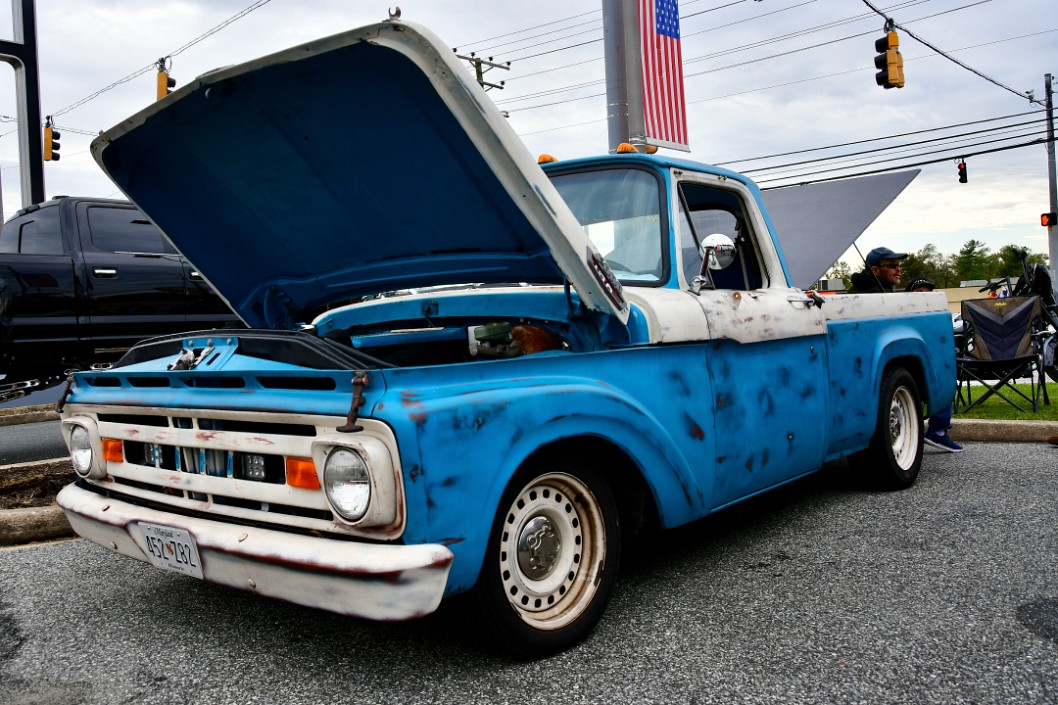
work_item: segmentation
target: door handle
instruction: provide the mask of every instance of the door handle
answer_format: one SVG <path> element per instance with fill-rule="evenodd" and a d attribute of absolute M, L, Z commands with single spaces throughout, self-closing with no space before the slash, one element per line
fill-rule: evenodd
<path fill-rule="evenodd" d="M 803 305 L 806 309 L 815 306 L 820 309 L 825 301 L 823 297 L 813 290 L 808 290 L 802 295 L 791 295 L 787 296 L 787 301 L 794 305 Z"/>
<path fill-rule="evenodd" d="M 106 268 L 96 267 L 92 270 L 94 276 L 105 278 L 113 278 L 117 276 L 117 270 L 113 268 Z"/>

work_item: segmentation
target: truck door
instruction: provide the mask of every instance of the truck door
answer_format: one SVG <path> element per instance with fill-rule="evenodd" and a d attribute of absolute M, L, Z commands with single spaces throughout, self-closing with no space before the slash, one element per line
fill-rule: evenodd
<path fill-rule="evenodd" d="M 703 178 L 678 184 L 682 270 L 686 286 L 699 290 L 698 298 L 707 320 L 709 335 L 705 357 L 713 386 L 712 411 L 716 451 L 715 507 L 724 505 L 796 477 L 822 465 L 825 444 L 827 384 L 826 373 L 826 322 L 819 308 L 803 293 L 788 287 L 776 252 L 767 233 L 766 226 L 749 193 L 734 185 Z M 713 232 L 727 235 L 735 244 L 735 257 L 724 269 L 708 270 L 709 281 L 697 287 L 693 278 L 701 269 L 700 242 Z"/>
<path fill-rule="evenodd" d="M 63 239 L 59 204 L 51 204 L 16 215 L 4 225 L 0 238 L 0 372 L 24 378 L 59 373 L 64 362 L 78 360 L 79 329 L 76 324 L 79 306 L 78 285 L 75 278 L 73 261 Z"/>
<path fill-rule="evenodd" d="M 113 358 L 140 340 L 157 335 L 186 330 L 186 295 L 183 266 L 180 256 L 156 227 L 132 205 L 87 202 L 78 204 L 77 219 L 83 255 L 89 302 L 87 322 L 97 359 Z"/>

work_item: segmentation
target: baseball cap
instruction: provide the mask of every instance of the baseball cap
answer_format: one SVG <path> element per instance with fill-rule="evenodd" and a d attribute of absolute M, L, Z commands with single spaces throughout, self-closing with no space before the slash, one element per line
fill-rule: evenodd
<path fill-rule="evenodd" d="M 926 287 L 929 291 L 933 291 L 937 287 L 932 281 L 921 277 L 914 280 L 906 287 L 905 291 L 911 292 L 920 287 Z"/>
<path fill-rule="evenodd" d="M 867 266 L 875 266 L 880 261 L 886 259 L 903 259 L 907 257 L 907 253 L 897 253 L 885 247 L 879 247 L 870 251 L 865 258 Z"/>

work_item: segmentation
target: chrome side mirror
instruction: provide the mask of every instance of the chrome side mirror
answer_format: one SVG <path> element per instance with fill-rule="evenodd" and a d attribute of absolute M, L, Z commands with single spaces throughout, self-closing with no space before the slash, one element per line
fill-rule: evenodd
<path fill-rule="evenodd" d="M 703 259 L 703 269 L 721 270 L 731 265 L 734 260 L 736 252 L 734 241 L 726 234 L 714 233 L 706 237 L 701 244 L 701 251 Z"/>
<path fill-rule="evenodd" d="M 727 235 L 720 233 L 714 233 L 707 236 L 701 243 L 702 266 L 699 275 L 694 278 L 694 289 L 696 293 L 703 288 L 713 289 L 715 286 L 710 275 L 709 270 L 723 270 L 732 264 L 736 255 L 736 248 L 732 239 Z"/>

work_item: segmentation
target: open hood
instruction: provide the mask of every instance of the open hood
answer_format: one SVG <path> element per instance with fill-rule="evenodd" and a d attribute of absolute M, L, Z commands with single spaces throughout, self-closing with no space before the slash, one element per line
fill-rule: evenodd
<path fill-rule="evenodd" d="M 106 173 L 165 233 L 251 327 L 290 328 L 329 307 L 387 291 L 459 283 L 571 283 L 586 307 L 627 320 L 628 310 L 619 285 L 560 196 L 472 75 L 432 33 L 416 25 L 390 21 L 329 37 L 240 65 L 210 72 L 101 135 L 91 144 L 94 157 Z"/>

